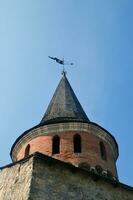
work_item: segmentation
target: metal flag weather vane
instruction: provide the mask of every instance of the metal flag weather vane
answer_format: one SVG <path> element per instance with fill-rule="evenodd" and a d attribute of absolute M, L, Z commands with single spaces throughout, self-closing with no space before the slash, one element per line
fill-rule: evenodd
<path fill-rule="evenodd" d="M 63 69 L 62 74 L 65 75 L 66 75 L 66 73 L 64 65 L 74 65 L 74 63 L 65 62 L 63 58 L 62 60 L 55 57 L 47 56 L 51 59 L 54 60 L 59 64 L 63 65 Z"/>

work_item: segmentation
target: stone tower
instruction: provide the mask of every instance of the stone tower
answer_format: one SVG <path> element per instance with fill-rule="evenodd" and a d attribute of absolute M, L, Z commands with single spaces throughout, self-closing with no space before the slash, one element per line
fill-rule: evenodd
<path fill-rule="evenodd" d="M 97 124 L 89 120 L 70 85 L 65 73 L 64 73 L 49 105 L 40 123 L 36 126 L 26 131 L 17 138 L 11 149 L 11 153 L 10 153 L 13 163 L 3 167 L 1 167 L 0 176 L 0 200 L 78 200 L 133 200 L 133 188 L 124 184 L 119 182 L 116 166 L 116 161 L 118 157 L 118 146 L 114 137 L 106 130 Z"/>
<path fill-rule="evenodd" d="M 62 78 L 44 115 L 39 125 L 32 128 L 24 133 L 17 139 L 12 148 L 11 153 L 11 157 L 13 161 L 17 161 L 23 159 L 23 158 L 36 152 L 39 152 L 52 157 L 74 165 L 76 166 L 87 165 L 98 170 L 100 170 L 115 178 L 118 178 L 117 173 L 116 165 L 116 161 L 118 156 L 118 146 L 116 141 L 114 137 L 107 131 L 103 128 L 97 124 L 90 121 L 84 111 L 69 83 L 65 73 L 64 73 Z"/>

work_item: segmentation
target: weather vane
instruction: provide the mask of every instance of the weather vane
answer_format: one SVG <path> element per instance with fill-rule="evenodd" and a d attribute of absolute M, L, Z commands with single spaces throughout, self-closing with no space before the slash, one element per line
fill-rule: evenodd
<path fill-rule="evenodd" d="M 64 65 L 74 65 L 74 63 L 70 63 L 63 60 L 65 59 L 62 59 L 62 60 L 55 57 L 47 56 L 51 59 L 54 60 L 58 63 L 64 66 L 63 67 L 62 75 L 66 75 L 66 73 Z"/>

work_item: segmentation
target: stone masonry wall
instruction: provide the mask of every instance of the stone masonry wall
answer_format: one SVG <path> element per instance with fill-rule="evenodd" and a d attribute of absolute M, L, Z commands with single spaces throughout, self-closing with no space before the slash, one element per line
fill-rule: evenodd
<path fill-rule="evenodd" d="M 30 193 L 30 200 L 86 200 L 133 200 L 133 188 L 131 188 L 122 184 L 116 184 L 113 182 L 111 183 L 106 180 L 106 181 L 101 178 L 99 179 L 90 175 L 87 171 L 72 166 L 51 158 L 49 159 L 48 160 L 46 156 L 45 157 L 41 159 L 37 157 L 34 158 L 34 165 L 33 174 Z"/>
<path fill-rule="evenodd" d="M 22 161 L 14 165 L 11 165 L 4 168 L 0 171 L 0 200 L 28 200 L 29 196 L 30 186 L 32 174 L 32 158 L 31 158 L 26 161 Z"/>
<path fill-rule="evenodd" d="M 83 169 L 77 168 L 69 164 L 63 162 L 44 155 L 39 153 L 35 153 L 37 154 L 32 155 L 28 158 L 12 165 L 10 165 L 2 169 L 0 173 L 0 200 L 133 200 L 133 188 L 113 181 L 111 182 L 93 174 L 93 175 Z"/>

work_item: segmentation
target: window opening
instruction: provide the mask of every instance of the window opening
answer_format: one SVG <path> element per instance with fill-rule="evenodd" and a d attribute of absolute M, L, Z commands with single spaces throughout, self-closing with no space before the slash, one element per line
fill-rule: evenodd
<path fill-rule="evenodd" d="M 81 136 L 77 134 L 74 136 L 73 142 L 74 144 L 74 153 L 81 153 Z"/>
<path fill-rule="evenodd" d="M 103 160 L 107 160 L 107 156 L 105 146 L 103 142 L 100 142 L 100 147 L 101 157 Z"/>
<path fill-rule="evenodd" d="M 52 146 L 52 154 L 59 154 L 60 152 L 60 137 L 59 136 L 55 136 L 53 137 Z"/>
<path fill-rule="evenodd" d="M 25 149 L 25 157 L 29 156 L 30 152 L 30 144 L 28 144 Z"/>

